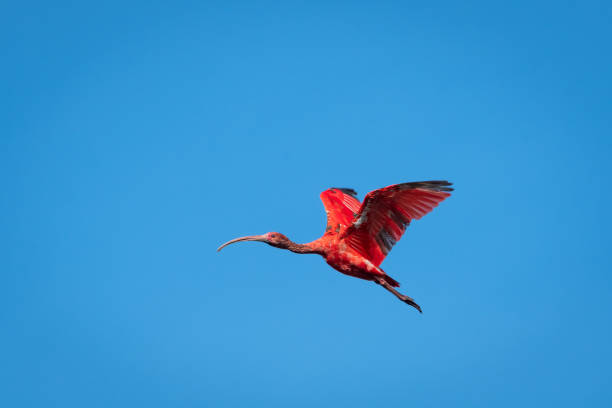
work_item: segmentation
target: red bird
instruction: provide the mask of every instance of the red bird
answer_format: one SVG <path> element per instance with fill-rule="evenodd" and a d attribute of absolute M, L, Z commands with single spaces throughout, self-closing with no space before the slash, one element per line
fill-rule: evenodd
<path fill-rule="evenodd" d="M 294 243 L 281 233 L 271 232 L 261 235 L 240 237 L 227 242 L 220 246 L 217 251 L 232 243 L 243 241 L 261 241 L 275 247 L 303 254 L 318 254 L 324 257 L 328 264 L 342 273 L 359 278 L 372 281 L 382 286 L 404 302 L 422 312 L 420 306 L 411 298 L 398 292 L 394 287 L 399 287 L 399 283 L 385 273 L 379 266 L 394 245 L 401 237 L 412 220 L 419 219 L 430 211 L 450 195 L 452 183 L 445 181 L 424 181 L 392 185 L 368 193 L 361 204 L 356 198 L 357 193 L 353 190 L 345 188 L 331 188 L 320 194 L 327 214 L 327 224 L 325 233 L 321 238 L 306 244 Z"/>

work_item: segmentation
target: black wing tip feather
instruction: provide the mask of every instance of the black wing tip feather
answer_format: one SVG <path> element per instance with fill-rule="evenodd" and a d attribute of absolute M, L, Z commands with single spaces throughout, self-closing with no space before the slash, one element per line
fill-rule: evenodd
<path fill-rule="evenodd" d="M 348 188 L 346 188 L 332 187 L 332 189 L 338 190 L 346 194 L 350 195 L 354 197 L 357 197 L 357 193 L 354 189 Z"/>
<path fill-rule="evenodd" d="M 398 186 L 402 189 L 414 189 L 419 188 L 434 191 L 449 192 L 454 191 L 454 188 L 450 187 L 453 184 L 444 180 L 433 180 L 431 181 L 411 182 L 407 183 L 403 183 Z"/>

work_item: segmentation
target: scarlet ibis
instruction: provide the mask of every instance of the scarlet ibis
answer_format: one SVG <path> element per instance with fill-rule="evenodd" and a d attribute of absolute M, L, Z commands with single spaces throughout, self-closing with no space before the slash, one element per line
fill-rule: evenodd
<path fill-rule="evenodd" d="M 397 184 L 372 191 L 366 195 L 362 204 L 358 201 L 356 192 L 349 188 L 331 188 L 321 193 L 320 197 L 323 202 L 327 216 L 327 225 L 324 235 L 315 241 L 304 244 L 294 243 L 281 233 L 271 232 L 261 235 L 245 236 L 228 241 L 219 247 L 218 251 L 230 244 L 242 241 L 260 241 L 275 247 L 302 254 L 318 254 L 324 257 L 328 264 L 343 274 L 375 282 L 383 287 L 405 303 L 412 306 L 422 313 L 420 306 L 411 298 L 398 292 L 395 288 L 400 286 L 398 282 L 384 272 L 379 266 L 393 246 L 401 237 L 412 220 L 419 219 L 430 211 L 450 195 L 452 183 L 445 181 L 423 181 Z"/>

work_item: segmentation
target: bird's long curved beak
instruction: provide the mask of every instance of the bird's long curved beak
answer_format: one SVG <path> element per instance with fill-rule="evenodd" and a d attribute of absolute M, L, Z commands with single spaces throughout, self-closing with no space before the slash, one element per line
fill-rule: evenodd
<path fill-rule="evenodd" d="M 224 248 L 225 247 L 231 244 L 242 241 L 257 241 L 266 242 L 267 240 L 266 236 L 264 235 L 256 235 L 252 236 L 248 236 L 236 238 L 229 241 L 221 245 L 217 250 L 217 252 Z"/>

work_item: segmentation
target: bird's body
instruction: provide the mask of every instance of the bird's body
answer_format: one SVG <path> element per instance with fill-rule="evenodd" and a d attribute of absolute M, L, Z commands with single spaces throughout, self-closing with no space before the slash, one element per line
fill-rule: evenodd
<path fill-rule="evenodd" d="M 331 245 L 330 251 L 324 255 L 327 263 L 335 269 L 344 274 L 362 279 L 374 281 L 377 276 L 384 279 L 394 286 L 399 286 L 399 284 L 391 278 L 381 269 L 352 249 L 343 243 L 336 243 Z"/>
<path fill-rule="evenodd" d="M 306 244 L 296 244 L 280 233 L 272 232 L 262 235 L 242 237 L 230 241 L 222 245 L 218 250 L 232 243 L 242 241 L 263 241 L 273 246 L 299 253 L 310 253 L 322 255 L 328 264 L 341 273 L 355 277 L 376 282 L 394 294 L 401 300 L 421 311 L 420 307 L 410 298 L 397 292 L 393 287 L 399 287 L 399 283 L 389 276 L 380 268 L 380 264 L 396 242 L 400 239 L 409 223 L 414 219 L 418 219 L 429 212 L 449 195 L 451 183 L 444 181 L 429 181 L 398 184 L 375 190 L 367 194 L 362 204 L 357 200 L 355 190 L 339 188 L 331 188 L 320 194 L 327 213 L 327 224 L 325 232 L 321 238 Z"/>

